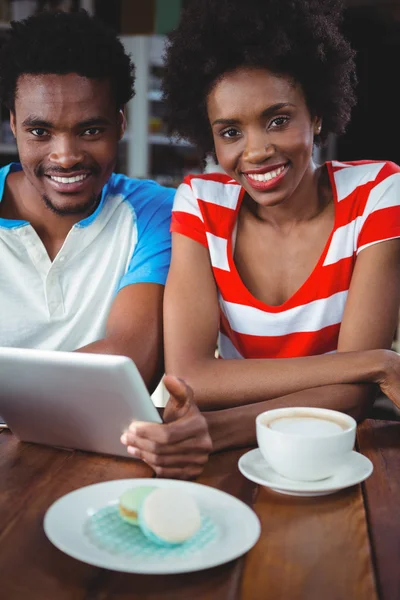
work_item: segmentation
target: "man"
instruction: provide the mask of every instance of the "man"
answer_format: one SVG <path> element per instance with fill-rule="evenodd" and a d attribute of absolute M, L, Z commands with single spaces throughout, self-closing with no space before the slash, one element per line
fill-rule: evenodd
<path fill-rule="evenodd" d="M 150 181 L 141 181 L 114 174 L 118 144 L 125 130 L 125 105 L 133 95 L 134 67 L 114 33 L 82 11 L 78 13 L 42 13 L 13 24 L 9 36 L 0 52 L 0 98 L 10 111 L 10 124 L 18 146 L 20 163 L 0 168 L 0 345 L 127 355 L 135 362 L 149 390 L 153 392 L 163 371 L 162 334 L 162 310 L 163 292 L 170 259 L 170 217 L 173 192 Z M 160 475 L 188 477 L 198 474 L 206 460 L 211 444 L 204 418 L 200 415 L 186 386 L 174 378 L 166 378 L 165 383 L 174 397 L 166 408 L 166 420 L 172 423 L 156 427 L 157 444 L 148 461 Z M 181 456 L 179 443 L 190 443 L 192 453 Z"/>

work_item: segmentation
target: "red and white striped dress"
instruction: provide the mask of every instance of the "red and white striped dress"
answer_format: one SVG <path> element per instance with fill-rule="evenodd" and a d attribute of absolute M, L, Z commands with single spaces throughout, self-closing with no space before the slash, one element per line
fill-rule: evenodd
<path fill-rule="evenodd" d="M 222 358 L 279 358 L 296 357 L 328 353 L 336 351 L 341 322 L 357 254 L 368 246 L 387 240 L 400 237 L 400 168 L 395 163 L 366 161 L 342 163 L 333 161 L 327 164 L 335 202 L 335 220 L 333 230 L 316 266 L 304 284 L 281 306 L 270 306 L 253 297 L 240 278 L 233 259 L 233 234 L 244 192 L 241 186 L 224 174 L 195 175 L 187 177 L 178 189 L 174 203 L 171 230 L 189 237 L 208 248 L 214 275 L 219 290 L 220 318 L 219 351 Z"/>

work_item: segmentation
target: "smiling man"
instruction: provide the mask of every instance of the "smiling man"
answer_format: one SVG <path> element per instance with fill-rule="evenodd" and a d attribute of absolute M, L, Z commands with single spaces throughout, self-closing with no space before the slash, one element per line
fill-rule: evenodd
<path fill-rule="evenodd" d="M 114 173 L 118 144 L 125 130 L 125 105 L 133 96 L 134 68 L 121 43 L 114 33 L 83 11 L 78 13 L 43 13 L 13 24 L 0 56 L 0 100 L 10 109 L 10 123 L 17 142 L 20 162 L 0 168 L 0 346 L 121 354 L 133 358 L 150 392 L 155 389 L 163 371 L 162 332 L 162 309 L 164 286 L 170 262 L 170 217 L 174 190 L 161 187 L 152 181 L 134 180 Z M 159 473 L 170 476 L 191 476 L 197 473 L 207 458 L 210 442 L 206 425 L 183 383 L 170 378 L 165 382 L 176 396 L 167 408 L 168 425 L 153 426 L 158 446 L 147 458 Z M 179 465 L 173 454 L 181 439 L 192 441 L 193 455 L 179 456 Z M 158 458 L 158 452 L 173 455 L 168 460 Z"/>

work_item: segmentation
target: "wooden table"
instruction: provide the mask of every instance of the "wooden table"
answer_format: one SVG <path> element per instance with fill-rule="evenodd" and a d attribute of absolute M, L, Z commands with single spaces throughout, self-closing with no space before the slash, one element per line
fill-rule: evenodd
<path fill-rule="evenodd" d="M 366 483 L 332 495 L 318 498 L 299 498 L 281 495 L 252 484 L 239 473 L 236 461 L 245 450 L 229 451 L 212 456 L 199 482 L 224 490 L 251 504 L 262 522 L 262 535 L 257 544 L 246 556 L 225 565 L 201 572 L 169 576 L 143 576 L 118 573 L 93 567 L 70 558 L 52 546 L 45 536 L 42 523 L 45 512 L 57 498 L 79 487 L 101 481 L 131 477 L 150 477 L 152 473 L 147 466 L 129 461 L 18 443 L 7 430 L 0 434 L 0 598 L 6 600 L 151 600 L 155 599 L 172 600 L 212 599 L 229 600 L 400 600 L 400 422 L 366 421 L 359 429 L 358 446 L 374 463 L 374 472 Z"/>

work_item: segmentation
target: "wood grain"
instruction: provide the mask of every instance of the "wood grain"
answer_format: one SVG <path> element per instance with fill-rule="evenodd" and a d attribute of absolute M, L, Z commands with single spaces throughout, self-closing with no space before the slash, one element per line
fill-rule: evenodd
<path fill-rule="evenodd" d="M 43 530 L 43 518 L 47 509 L 56 499 L 77 488 L 102 481 L 122 478 L 151 477 L 153 472 L 145 465 L 139 462 L 18 443 L 8 431 L 0 434 L 0 521 L 2 528 L 0 532 L 0 597 L 9 600 L 184 600 L 359 600 L 377 600 L 373 579 L 370 550 L 362 495 L 359 487 L 327 497 L 306 499 L 294 498 L 273 493 L 248 481 L 238 472 L 237 461 L 245 450 L 224 452 L 212 456 L 198 482 L 223 490 L 254 506 L 262 524 L 262 534 L 260 540 L 247 556 L 214 569 L 175 576 L 138 576 L 99 569 L 75 560 L 57 550 L 47 539 Z"/>
<path fill-rule="evenodd" d="M 400 600 L 400 570 L 399 566 L 400 550 L 400 422 L 394 421 L 367 420 L 359 427 L 358 436 L 358 443 L 360 451 L 370 458 L 374 466 L 374 471 L 370 478 L 363 484 L 366 501 L 366 506 L 380 595 L 382 600 Z"/>
<path fill-rule="evenodd" d="M 329 600 L 377 600 L 363 500 L 360 486 L 331 495 L 313 498 L 288 497 L 261 487 L 255 506 L 255 510 L 261 521 L 263 534 L 256 546 L 251 550 L 247 558 L 242 585 L 242 596 L 243 600 Z"/>
<path fill-rule="evenodd" d="M 5 431 L 0 438 L 0 462 L 2 475 L 0 489 L 0 523 L 5 524 L 0 534 L 0 546 L 8 550 L 0 553 L 0 597 L 8 599 L 56 600 L 86 598 L 86 593 L 96 588 L 98 579 L 104 576 L 100 570 L 70 558 L 53 547 L 46 537 L 43 528 L 43 519 L 46 511 L 55 500 L 67 493 L 80 487 L 107 480 L 135 477 L 152 477 L 152 470 L 141 462 L 55 449 L 37 445 L 17 443 L 11 433 Z"/>

